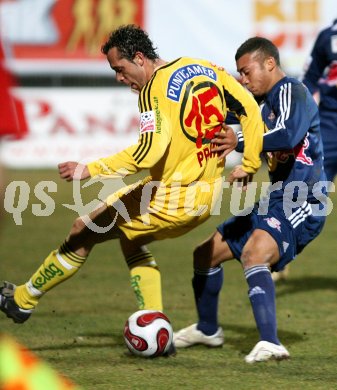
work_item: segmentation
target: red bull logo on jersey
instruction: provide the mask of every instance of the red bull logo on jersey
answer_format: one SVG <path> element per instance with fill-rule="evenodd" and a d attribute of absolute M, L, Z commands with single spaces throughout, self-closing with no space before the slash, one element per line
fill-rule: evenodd
<path fill-rule="evenodd" d="M 306 165 L 308 165 L 312 166 L 314 164 L 313 163 L 312 159 L 308 156 L 307 157 L 306 150 L 308 149 L 309 145 L 309 140 L 306 138 L 305 137 L 303 144 L 299 144 L 294 148 L 294 152 L 296 160 Z"/>
<path fill-rule="evenodd" d="M 333 86 L 337 85 L 337 61 L 334 61 L 330 67 L 327 74 L 326 78 L 326 82 L 329 86 Z M 337 38 L 336 40 L 336 46 L 337 44 Z M 336 53 L 337 51 L 337 46 L 336 48 Z"/>
<path fill-rule="evenodd" d="M 280 151 L 278 152 L 268 153 L 270 157 L 280 163 L 286 163 L 289 159 L 290 155 L 294 157 L 296 161 L 306 165 L 311 166 L 313 165 L 313 162 L 311 158 L 306 153 L 307 148 L 308 150 L 309 145 L 309 141 L 306 137 L 302 143 L 301 143 L 296 146 L 291 150 Z"/>
<path fill-rule="evenodd" d="M 170 99 L 178 102 L 180 99 L 181 92 L 184 85 L 187 81 L 192 79 L 198 76 L 205 76 L 215 81 L 217 80 L 217 76 L 215 72 L 212 68 L 206 67 L 199 64 L 190 64 L 190 65 L 179 68 L 172 74 L 169 80 L 167 88 L 167 97 Z"/>

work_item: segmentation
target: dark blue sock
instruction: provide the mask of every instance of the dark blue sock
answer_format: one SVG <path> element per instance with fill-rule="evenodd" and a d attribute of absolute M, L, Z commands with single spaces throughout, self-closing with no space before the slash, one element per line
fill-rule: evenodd
<path fill-rule="evenodd" d="M 273 280 L 272 280 L 270 271 L 268 267 L 264 265 L 255 266 L 245 270 L 245 274 L 249 288 L 248 293 L 252 307 L 257 327 L 260 334 L 260 339 L 276 344 L 280 344 L 277 334 L 276 309 L 275 304 L 275 289 Z"/>
<path fill-rule="evenodd" d="M 194 276 L 192 283 L 194 291 L 195 301 L 199 317 L 199 321 L 197 327 L 202 332 L 207 335 L 213 335 L 218 329 L 217 315 L 219 295 L 223 282 L 223 268 L 220 266 L 206 270 L 194 270 Z"/>

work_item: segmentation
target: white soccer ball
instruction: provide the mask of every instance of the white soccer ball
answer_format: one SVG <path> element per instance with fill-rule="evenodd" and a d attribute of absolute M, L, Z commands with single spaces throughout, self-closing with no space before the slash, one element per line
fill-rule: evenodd
<path fill-rule="evenodd" d="M 140 310 L 131 315 L 126 322 L 124 329 L 124 337 L 127 347 L 133 354 L 144 357 L 156 357 L 165 354 L 168 350 L 173 340 L 173 330 L 170 322 L 166 315 L 159 311 L 151 310 Z"/>

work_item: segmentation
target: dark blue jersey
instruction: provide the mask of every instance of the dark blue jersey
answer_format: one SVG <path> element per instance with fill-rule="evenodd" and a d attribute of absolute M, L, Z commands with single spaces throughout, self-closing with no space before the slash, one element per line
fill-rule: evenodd
<path fill-rule="evenodd" d="M 266 133 L 264 134 L 263 147 L 268 163 L 270 180 L 274 187 L 269 199 L 278 201 L 287 197 L 292 201 L 297 199 L 298 194 L 305 197 L 304 202 L 317 203 L 316 193 L 323 189 L 316 183 L 326 180 L 323 165 L 323 151 L 320 133 L 318 107 L 308 89 L 299 81 L 293 78 L 285 77 L 276 83 L 266 96 L 261 105 L 261 114 L 266 127 Z M 243 151 L 243 142 L 239 134 L 239 143 L 236 151 Z M 300 191 L 295 182 L 302 186 Z"/>
<path fill-rule="evenodd" d="M 225 124 L 229 126 L 234 125 L 240 125 L 240 123 L 239 118 L 238 120 L 234 113 L 230 112 L 228 112 L 225 120 Z"/>
<path fill-rule="evenodd" d="M 307 86 L 312 93 L 319 91 L 320 93 L 320 109 L 337 111 L 337 18 L 331 26 L 321 31 L 316 40 L 309 59 L 303 79 L 303 83 Z"/>

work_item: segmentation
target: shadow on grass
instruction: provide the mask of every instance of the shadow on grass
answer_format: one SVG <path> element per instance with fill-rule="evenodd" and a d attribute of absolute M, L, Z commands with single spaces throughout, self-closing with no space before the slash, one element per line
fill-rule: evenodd
<path fill-rule="evenodd" d="M 126 350 L 126 348 L 123 337 L 119 335 L 114 335 L 106 333 L 95 333 L 92 332 L 82 335 L 80 340 L 75 339 L 71 342 L 61 344 L 41 346 L 39 347 L 31 348 L 31 350 L 36 352 L 49 351 L 70 351 L 79 349 L 104 349 L 108 348 L 111 350 L 115 349 L 119 351 L 121 347 L 125 347 L 124 356 L 131 358 L 137 358 Z M 247 354 L 254 346 L 258 340 L 258 335 L 257 331 L 254 327 L 228 324 L 222 324 L 225 331 L 225 345 L 230 346 L 241 355 Z M 306 337 L 301 334 L 289 331 L 279 330 L 279 337 L 286 346 L 305 341 Z"/>
<path fill-rule="evenodd" d="M 306 291 L 319 290 L 337 290 L 337 277 L 333 277 L 311 276 L 299 278 L 291 278 L 291 275 L 288 279 L 277 282 L 277 298 L 285 295 L 294 294 Z"/>
<path fill-rule="evenodd" d="M 63 344 L 49 345 L 31 348 L 32 351 L 48 351 L 67 350 L 71 350 L 81 348 L 92 348 L 96 349 L 101 348 L 101 349 L 108 348 L 119 348 L 125 345 L 124 341 L 123 336 L 115 335 L 108 333 L 87 333 L 80 336 L 76 337 L 70 342 L 64 342 Z"/>
<path fill-rule="evenodd" d="M 254 346 L 259 340 L 258 332 L 255 327 L 251 327 L 238 325 L 228 324 L 222 324 L 225 332 L 225 343 L 232 346 L 236 350 L 242 353 L 248 353 Z M 289 345 L 305 341 L 307 338 L 300 333 L 282 330 L 278 329 L 278 336 L 282 343 Z M 233 332 L 239 335 L 237 336 L 232 336 Z"/>

